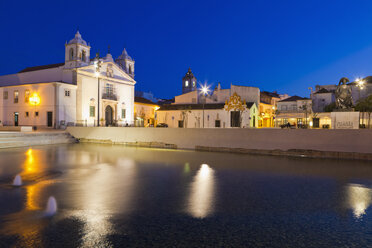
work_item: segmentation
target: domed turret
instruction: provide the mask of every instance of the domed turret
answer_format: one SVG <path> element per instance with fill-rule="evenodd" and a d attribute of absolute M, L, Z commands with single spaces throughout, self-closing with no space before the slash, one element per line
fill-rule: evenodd
<path fill-rule="evenodd" d="M 191 70 L 191 68 L 189 68 L 188 71 L 184 77 L 183 76 L 182 83 L 182 93 L 184 94 L 189 92 L 194 91 L 197 89 L 196 82 L 197 81 L 195 76 L 193 74 Z"/>
<path fill-rule="evenodd" d="M 77 31 L 74 38 L 69 41 L 65 46 L 65 68 L 72 68 L 89 65 L 90 60 L 90 47 L 84 39 L 83 41 L 81 34 Z"/>

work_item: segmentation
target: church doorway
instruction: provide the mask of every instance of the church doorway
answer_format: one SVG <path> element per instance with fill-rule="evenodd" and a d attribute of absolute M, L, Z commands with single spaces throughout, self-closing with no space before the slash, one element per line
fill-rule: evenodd
<path fill-rule="evenodd" d="M 113 111 L 112 107 L 108 105 L 107 107 L 106 105 L 105 112 L 105 116 L 106 126 L 111 126 L 113 123 Z"/>
<path fill-rule="evenodd" d="M 240 127 L 240 111 L 231 111 L 231 127 Z"/>

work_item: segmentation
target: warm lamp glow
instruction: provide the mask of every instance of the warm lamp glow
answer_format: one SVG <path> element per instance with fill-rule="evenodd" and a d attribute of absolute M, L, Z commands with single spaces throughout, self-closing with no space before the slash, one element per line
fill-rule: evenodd
<path fill-rule="evenodd" d="M 40 98 L 36 92 L 29 98 L 29 100 L 30 104 L 35 105 L 39 105 L 40 103 Z"/>

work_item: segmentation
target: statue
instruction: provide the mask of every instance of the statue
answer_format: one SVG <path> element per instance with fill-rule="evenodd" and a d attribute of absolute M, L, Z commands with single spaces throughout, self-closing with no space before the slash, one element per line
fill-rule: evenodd
<path fill-rule="evenodd" d="M 348 85 L 347 84 L 349 81 L 349 79 L 345 77 L 344 77 L 340 79 L 339 84 L 336 89 L 335 95 L 336 101 L 336 108 L 340 110 L 347 110 L 352 108 L 352 96 L 351 87 Z"/>

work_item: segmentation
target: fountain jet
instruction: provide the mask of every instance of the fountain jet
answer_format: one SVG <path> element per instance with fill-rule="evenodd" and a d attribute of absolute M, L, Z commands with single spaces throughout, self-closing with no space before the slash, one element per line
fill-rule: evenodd
<path fill-rule="evenodd" d="M 57 203 L 55 197 L 52 196 L 48 198 L 47 207 L 45 212 L 47 216 L 51 216 L 55 214 L 57 211 Z"/>
<path fill-rule="evenodd" d="M 21 174 L 17 174 L 14 179 L 13 182 L 13 186 L 22 186 L 22 179 L 20 175 Z"/>

